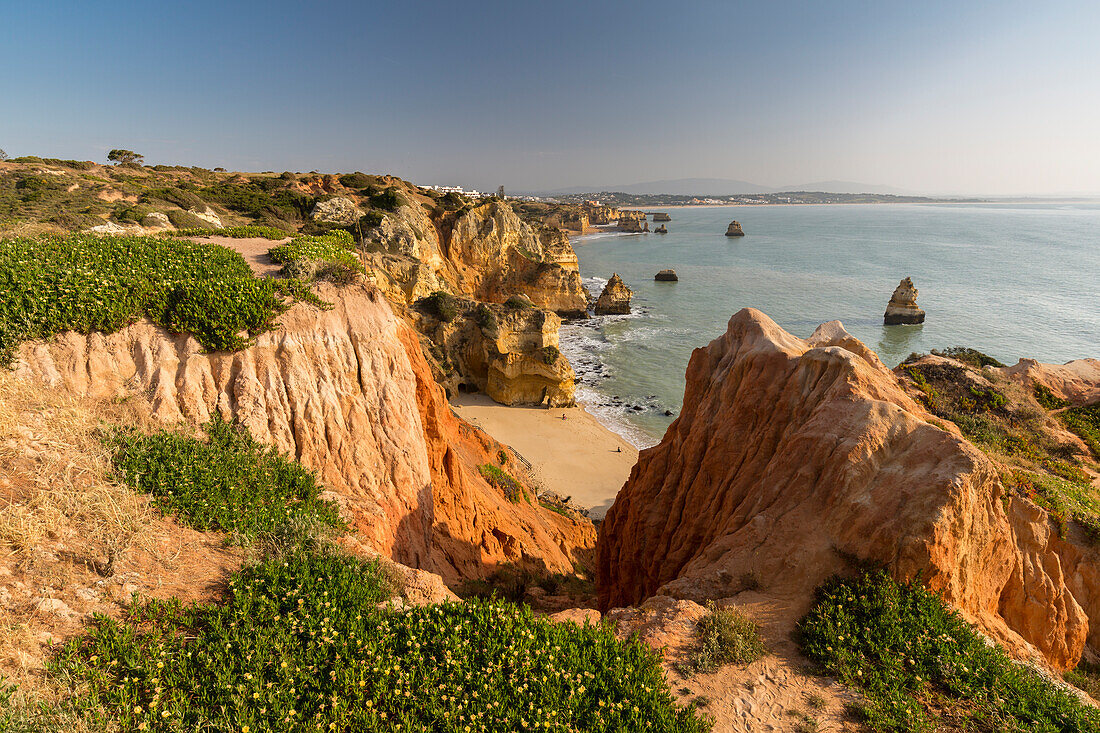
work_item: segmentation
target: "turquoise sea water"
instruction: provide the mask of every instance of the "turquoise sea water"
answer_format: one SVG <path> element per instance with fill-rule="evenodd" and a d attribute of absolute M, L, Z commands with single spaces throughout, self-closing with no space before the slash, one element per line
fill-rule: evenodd
<path fill-rule="evenodd" d="M 1100 204 L 952 204 L 934 205 L 745 206 L 669 209 L 668 235 L 629 235 L 605 232 L 572 239 L 586 284 L 595 296 L 614 271 L 635 291 L 633 315 L 597 318 L 562 326 L 562 349 L 579 373 L 579 400 L 605 424 L 643 447 L 656 443 L 681 406 L 686 365 L 692 351 L 723 333 L 730 316 L 743 307 L 757 307 L 798 337 L 808 337 L 819 323 L 837 318 L 892 367 L 911 353 L 959 345 L 975 347 L 1009 364 L 1024 356 L 1054 363 L 1100 355 Z M 912 277 L 927 317 L 921 326 L 882 326 L 882 314 L 893 290 L 904 276 Z M 654 283 L 653 274 L 671 266 L 681 278 L 677 283 Z M 725 229 L 733 218 L 743 224 L 747 237 L 725 238 Z"/>

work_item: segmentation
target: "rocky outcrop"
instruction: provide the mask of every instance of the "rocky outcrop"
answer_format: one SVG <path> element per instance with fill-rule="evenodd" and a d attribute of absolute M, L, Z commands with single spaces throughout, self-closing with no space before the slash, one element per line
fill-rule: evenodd
<path fill-rule="evenodd" d="M 728 226 L 725 236 L 730 237 L 740 237 L 745 235 L 741 225 L 738 221 L 734 220 Z"/>
<path fill-rule="evenodd" d="M 914 286 L 910 278 L 906 277 L 899 284 L 895 290 L 889 302 L 884 315 L 884 325 L 919 324 L 924 322 L 925 312 L 918 307 L 916 303 L 918 291 Z"/>
<path fill-rule="evenodd" d="M 162 212 L 152 212 L 144 216 L 140 224 L 144 227 L 151 229 L 166 229 L 172 226 L 166 214 Z"/>
<path fill-rule="evenodd" d="M 419 321 L 419 327 L 440 350 L 441 360 L 450 371 L 443 380 L 452 391 L 481 391 L 496 401 L 508 405 L 530 404 L 560 407 L 574 405 L 575 375 L 568 361 L 558 350 L 560 317 L 517 299 L 505 305 L 489 304 L 451 297 L 444 308 L 448 313 L 440 314 L 436 305 L 423 300 L 413 314 Z"/>
<path fill-rule="evenodd" d="M 653 230 L 654 233 L 663 234 L 667 234 L 668 232 L 667 228 L 662 224 Z"/>
<path fill-rule="evenodd" d="M 596 315 L 624 315 L 630 313 L 630 301 L 633 293 L 625 284 L 616 272 L 605 286 L 595 304 L 594 311 Z"/>
<path fill-rule="evenodd" d="M 646 220 L 645 212 L 633 210 L 620 210 L 618 213 L 618 229 L 623 232 L 630 233 L 640 233 L 644 231 L 648 231 L 648 223 Z"/>
<path fill-rule="evenodd" d="M 354 224 L 362 217 L 364 213 L 355 202 L 346 197 L 338 196 L 317 203 L 311 213 L 311 217 L 315 220 L 346 226 Z"/>
<path fill-rule="evenodd" d="M 502 446 L 453 416 L 442 389 L 433 380 L 414 333 L 393 315 L 381 293 L 368 286 L 335 287 L 322 283 L 317 293 L 335 306 L 327 312 L 299 303 L 280 317 L 280 329 L 259 336 L 252 347 L 233 353 L 204 353 L 192 337 L 171 334 L 143 320 L 111 335 L 64 333 L 52 341 L 23 344 L 16 365 L 17 374 L 84 396 L 107 399 L 147 399 L 153 415 L 166 423 L 202 424 L 215 413 L 240 421 L 258 438 L 316 471 L 363 544 L 403 564 L 439 573 L 449 580 L 486 574 L 498 562 L 537 559 L 556 569 L 569 570 L 592 537 L 591 527 L 528 503 L 513 504 L 481 478 L 477 465 L 498 462 Z"/>
<path fill-rule="evenodd" d="M 619 214 L 617 210 L 611 207 L 591 204 L 587 204 L 585 208 L 589 220 L 592 225 L 607 225 L 619 218 Z"/>
<path fill-rule="evenodd" d="M 516 294 L 526 295 L 538 306 L 568 318 L 584 316 L 588 297 L 581 282 L 576 254 L 564 232 L 552 227 L 534 228 L 522 221 L 507 202 L 493 201 L 453 214 L 434 213 L 427 205 L 406 192 L 399 207 L 365 235 L 363 245 L 365 262 L 388 297 L 407 305 L 437 289 L 483 301 L 499 303 Z"/>
<path fill-rule="evenodd" d="M 669 214 L 661 212 L 656 212 L 651 214 L 650 214 L 653 222 L 668 222 L 672 220 Z"/>
<path fill-rule="evenodd" d="M 644 451 L 601 526 L 597 549 L 600 608 L 636 604 L 655 593 L 696 600 L 729 596 L 741 577 L 751 572 L 776 597 L 808 600 L 814 587 L 854 558 L 885 564 L 900 579 L 920 576 L 966 616 L 1021 657 L 1035 652 L 1059 670 L 1075 664 L 1090 634 L 1090 617 L 1100 593 L 1097 550 L 1072 539 L 1061 540 L 1045 511 L 1021 496 L 1006 497 L 997 469 L 986 455 L 951 430 L 930 423 L 932 416 L 910 398 L 874 354 L 835 323 L 822 325 L 807 341 L 788 334 L 760 312 L 746 308 L 731 318 L 726 334 L 693 353 L 687 372 L 683 410 L 658 446 Z"/>
<path fill-rule="evenodd" d="M 658 272 L 654 277 L 654 281 L 665 282 L 673 282 L 678 281 L 677 273 L 672 269 L 665 269 Z"/>
<path fill-rule="evenodd" d="M 1003 375 L 1025 386 L 1029 391 L 1033 391 L 1037 385 L 1041 385 L 1051 391 L 1053 395 L 1074 405 L 1088 405 L 1100 401 L 1100 359 L 1086 359 L 1074 360 L 1061 365 L 1041 363 L 1032 359 L 1020 359 L 1016 365 L 996 369 Z"/>

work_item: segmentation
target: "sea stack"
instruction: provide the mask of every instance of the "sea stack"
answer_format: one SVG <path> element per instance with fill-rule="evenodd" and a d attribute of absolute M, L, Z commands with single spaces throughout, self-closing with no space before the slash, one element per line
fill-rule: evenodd
<path fill-rule="evenodd" d="M 674 269 L 665 269 L 657 273 L 654 278 L 655 281 L 674 282 L 678 281 L 678 277 Z"/>
<path fill-rule="evenodd" d="M 660 226 L 656 227 L 653 231 L 653 233 L 667 234 L 668 230 L 662 223 Z"/>
<path fill-rule="evenodd" d="M 650 214 L 654 222 L 668 222 L 672 220 L 669 214 L 661 212 L 655 212 Z"/>
<path fill-rule="evenodd" d="M 616 272 L 607 283 L 596 302 L 594 309 L 595 315 L 624 315 L 630 313 L 630 300 L 633 293 L 625 284 Z"/>
<path fill-rule="evenodd" d="M 728 237 L 740 237 L 745 235 L 741 225 L 738 221 L 734 220 L 729 225 L 725 234 Z"/>
<path fill-rule="evenodd" d="M 646 216 L 644 212 L 635 210 L 619 210 L 618 225 L 619 230 L 628 233 L 639 233 L 643 232 L 643 223 L 645 223 L 646 231 L 648 231 L 648 224 L 646 221 Z"/>
<path fill-rule="evenodd" d="M 889 302 L 884 315 L 884 325 L 919 324 L 924 322 L 925 312 L 917 306 L 916 301 L 918 291 L 914 286 L 909 276 L 900 281 Z"/>

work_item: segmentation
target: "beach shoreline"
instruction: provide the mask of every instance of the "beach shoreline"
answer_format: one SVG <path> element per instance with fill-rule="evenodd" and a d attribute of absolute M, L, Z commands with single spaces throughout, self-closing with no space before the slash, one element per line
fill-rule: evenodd
<path fill-rule="evenodd" d="M 481 394 L 459 394 L 450 403 L 458 415 L 510 448 L 531 464 L 530 476 L 542 488 L 570 498 L 572 503 L 588 509 L 591 517 L 601 519 L 611 505 L 638 458 L 638 449 L 624 438 L 606 427 L 582 406 L 549 409 L 544 407 L 502 405 Z"/>

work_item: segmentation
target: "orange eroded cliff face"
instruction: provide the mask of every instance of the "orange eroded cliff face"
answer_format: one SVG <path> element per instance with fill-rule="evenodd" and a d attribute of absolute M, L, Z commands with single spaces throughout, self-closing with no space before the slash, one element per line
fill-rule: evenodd
<path fill-rule="evenodd" d="M 726 333 L 691 356 L 683 410 L 658 446 L 644 452 L 601 527 L 597 550 L 601 609 L 633 604 L 657 593 L 696 600 L 733 596 L 747 573 L 756 576 L 769 594 L 808 606 L 812 589 L 853 557 L 883 563 L 900 579 L 920 574 L 951 603 L 1020 657 L 1036 651 L 1052 666 L 1066 669 L 1078 660 L 1089 632 L 1098 555 L 1091 548 L 1060 537 L 1044 511 L 1022 497 L 1005 498 L 996 465 L 949 426 L 931 424 L 932 416 L 909 397 L 875 355 L 835 322 L 821 326 L 808 341 L 791 336 L 760 312 L 746 308 L 732 318 Z"/>
<path fill-rule="evenodd" d="M 15 368 L 19 374 L 89 398 L 112 399 L 137 397 L 148 400 L 153 416 L 165 423 L 203 424 L 215 413 L 241 421 L 258 438 L 316 471 L 357 532 L 358 542 L 403 564 L 440 573 L 448 580 L 481 575 L 503 560 L 542 560 L 551 570 L 568 570 L 594 541 L 594 529 L 586 522 L 573 522 L 533 503 L 512 504 L 481 478 L 476 466 L 499 461 L 499 447 L 455 418 L 430 373 L 410 328 L 394 316 L 381 293 L 369 286 L 334 287 L 323 283 L 317 293 L 334 306 L 325 312 L 299 302 L 280 318 L 280 328 L 257 338 L 251 347 L 235 353 L 204 353 L 192 337 L 174 335 L 143 320 L 111 335 L 64 333 L 52 341 L 24 344 Z"/>

